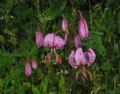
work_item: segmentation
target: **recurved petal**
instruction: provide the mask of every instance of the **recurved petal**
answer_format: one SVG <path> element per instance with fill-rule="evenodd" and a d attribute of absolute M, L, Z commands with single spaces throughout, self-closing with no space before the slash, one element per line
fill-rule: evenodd
<path fill-rule="evenodd" d="M 57 49 L 63 49 L 65 45 L 65 41 L 63 40 L 64 39 L 59 36 L 55 36 L 54 41 L 54 47 Z"/>
<path fill-rule="evenodd" d="M 74 67 L 72 68 L 77 68 L 78 67 L 75 62 L 75 51 L 73 49 L 70 54 L 68 59 L 70 66 Z"/>
<path fill-rule="evenodd" d="M 44 47 L 51 48 L 53 48 L 54 44 L 54 35 L 55 37 L 54 33 L 51 33 L 47 34 L 44 38 Z"/>
<path fill-rule="evenodd" d="M 88 55 L 88 60 L 87 65 L 90 66 L 92 65 L 96 58 L 96 55 L 94 51 L 90 48 L 89 48 L 87 53 Z"/>
<path fill-rule="evenodd" d="M 75 61 L 78 66 L 83 65 L 87 64 L 86 63 L 85 57 L 83 52 L 82 48 L 77 48 L 77 49 L 75 53 Z"/>

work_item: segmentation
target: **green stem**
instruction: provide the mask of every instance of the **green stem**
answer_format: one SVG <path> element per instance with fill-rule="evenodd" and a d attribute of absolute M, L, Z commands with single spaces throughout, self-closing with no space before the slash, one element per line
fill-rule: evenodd
<path fill-rule="evenodd" d="M 107 85 L 107 71 L 106 73 L 106 87 Z M 106 94 L 108 94 L 107 91 L 107 86 L 106 89 Z"/>

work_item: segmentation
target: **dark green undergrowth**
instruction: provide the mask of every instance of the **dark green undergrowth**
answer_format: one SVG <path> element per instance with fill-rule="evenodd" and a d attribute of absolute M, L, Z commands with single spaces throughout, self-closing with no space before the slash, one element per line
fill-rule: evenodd
<path fill-rule="evenodd" d="M 110 0 L 0 0 L 0 94 L 120 94 L 120 1 Z M 52 60 L 51 64 L 46 64 L 42 63 L 44 56 L 46 56 L 50 49 L 42 48 L 38 49 L 35 43 L 35 31 L 38 24 L 39 24 L 42 31 L 44 35 L 51 32 L 54 32 L 61 29 L 61 23 L 63 13 L 69 22 L 69 28 L 72 24 L 74 10 L 81 10 L 88 24 L 89 28 L 89 32 L 90 32 L 88 40 L 84 44 L 84 50 L 86 50 L 90 47 L 94 49 L 97 57 L 95 62 L 90 68 L 92 75 L 93 80 L 86 80 L 83 82 L 80 80 L 76 80 L 75 76 L 77 71 L 77 70 L 72 68 L 69 64 L 67 59 L 70 53 L 70 47 L 66 46 L 64 50 L 58 51 L 63 59 L 62 65 L 55 64 L 55 59 Z M 37 62 L 39 66 L 36 70 L 33 71 L 31 79 L 25 76 L 24 63 L 23 56 L 27 56 L 30 58 L 34 58 Z M 78 15 L 75 22 L 75 27 L 73 31 L 73 35 L 78 31 L 78 22 L 80 17 Z M 74 41 L 74 36 L 71 36 L 72 41 L 71 42 L 71 46 Z"/>

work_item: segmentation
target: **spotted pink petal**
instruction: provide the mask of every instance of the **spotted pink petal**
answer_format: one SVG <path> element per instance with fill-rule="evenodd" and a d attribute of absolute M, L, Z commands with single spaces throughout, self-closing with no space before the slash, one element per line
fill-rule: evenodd
<path fill-rule="evenodd" d="M 96 55 L 94 51 L 93 51 L 90 47 L 86 53 L 85 54 L 86 59 L 87 57 L 86 61 L 87 59 L 87 65 L 90 66 L 92 65 L 96 58 Z"/>
<path fill-rule="evenodd" d="M 47 34 L 44 38 L 44 47 L 53 48 L 54 46 L 54 36 L 56 36 L 52 33 Z"/>
<path fill-rule="evenodd" d="M 25 63 L 25 73 L 27 77 L 30 77 L 32 73 L 32 69 L 31 68 L 30 63 Z"/>
<path fill-rule="evenodd" d="M 38 31 L 36 33 L 36 44 L 38 47 L 39 49 L 43 44 L 43 36 L 42 32 Z"/>
<path fill-rule="evenodd" d="M 72 66 L 74 68 L 78 68 L 78 67 L 75 62 L 75 51 L 73 49 L 70 54 L 68 59 L 70 66 Z"/>
<path fill-rule="evenodd" d="M 76 52 L 75 53 L 75 61 L 78 66 L 83 65 L 87 64 L 86 63 L 86 62 L 82 48 L 77 48 Z"/>
<path fill-rule="evenodd" d="M 63 49 L 65 45 L 65 41 L 63 40 L 64 39 L 58 36 L 55 36 L 54 41 L 54 47 L 57 49 Z"/>

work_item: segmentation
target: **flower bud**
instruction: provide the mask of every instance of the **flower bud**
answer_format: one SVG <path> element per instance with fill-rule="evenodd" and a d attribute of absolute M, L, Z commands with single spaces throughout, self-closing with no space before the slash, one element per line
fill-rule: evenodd
<path fill-rule="evenodd" d="M 61 60 L 60 54 L 59 56 L 56 52 L 56 62 L 57 64 L 61 64 L 62 62 L 62 58 Z"/>
<path fill-rule="evenodd" d="M 81 42 L 79 34 L 76 34 L 75 37 L 74 41 L 76 48 L 82 47 L 81 46 Z"/>
<path fill-rule="evenodd" d="M 64 17 L 63 16 L 62 25 L 62 29 L 65 33 L 67 30 L 68 26 L 68 22 L 66 18 Z"/>
<path fill-rule="evenodd" d="M 51 63 L 53 55 L 53 51 L 51 49 L 51 52 L 45 57 L 45 61 L 49 64 Z"/>
<path fill-rule="evenodd" d="M 38 31 L 36 33 L 36 43 L 39 49 L 43 44 L 43 36 L 42 32 Z"/>
<path fill-rule="evenodd" d="M 26 62 L 25 65 L 25 73 L 27 77 L 30 77 L 32 73 L 32 69 L 31 68 L 30 63 Z"/>
<path fill-rule="evenodd" d="M 81 39 L 83 40 L 87 39 L 89 31 L 88 30 L 88 26 L 86 21 L 83 17 L 81 13 L 81 18 L 79 22 L 78 29 L 80 36 Z"/>
<path fill-rule="evenodd" d="M 35 69 L 37 68 L 37 64 L 35 60 L 33 58 L 32 63 L 32 68 Z"/>
<path fill-rule="evenodd" d="M 82 48 L 77 48 L 75 55 L 75 61 L 78 66 L 83 65 L 87 64 L 86 63 L 86 62 Z"/>

